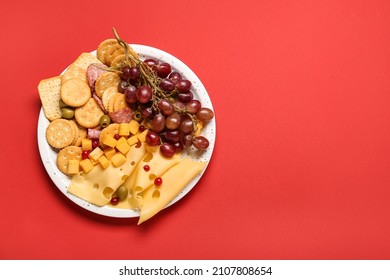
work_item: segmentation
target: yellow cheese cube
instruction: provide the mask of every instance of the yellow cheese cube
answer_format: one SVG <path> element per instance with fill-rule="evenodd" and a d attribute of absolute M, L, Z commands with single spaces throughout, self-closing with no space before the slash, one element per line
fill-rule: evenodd
<path fill-rule="evenodd" d="M 139 128 L 140 124 L 135 120 L 131 120 L 129 124 L 129 129 L 130 133 L 134 135 L 135 134 L 139 131 Z"/>
<path fill-rule="evenodd" d="M 97 147 L 89 154 L 89 158 L 95 161 L 97 161 L 99 157 L 103 155 L 105 153 L 98 147 Z"/>
<path fill-rule="evenodd" d="M 121 136 L 129 136 L 130 132 L 129 127 L 129 123 L 120 123 L 119 126 L 119 133 L 117 133 Z"/>
<path fill-rule="evenodd" d="M 82 143 L 81 147 L 82 145 L 82 150 L 92 150 L 92 140 L 90 139 L 84 138 L 83 140 L 82 138 L 82 142 L 81 145 Z"/>
<path fill-rule="evenodd" d="M 132 135 L 134 136 L 129 137 L 127 141 L 127 143 L 131 146 L 138 143 L 139 139 L 138 139 L 137 135 Z"/>
<path fill-rule="evenodd" d="M 137 136 L 139 140 L 139 141 L 144 142 L 146 141 L 146 135 L 148 132 L 148 131 L 146 128 L 142 133 L 138 134 L 137 135 Z"/>
<path fill-rule="evenodd" d="M 108 134 L 104 134 L 106 135 L 103 135 L 102 139 L 102 143 L 106 145 L 107 146 L 111 147 L 115 147 L 117 140 L 110 135 Z"/>
<path fill-rule="evenodd" d="M 111 161 L 115 167 L 119 167 L 120 166 L 126 162 L 126 157 L 121 153 L 119 152 L 115 154 L 111 159 Z"/>
<path fill-rule="evenodd" d="M 116 149 L 121 152 L 121 153 L 125 155 L 130 149 L 131 148 L 129 144 L 128 144 L 126 140 L 125 142 L 123 142 L 116 146 Z"/>
<path fill-rule="evenodd" d="M 80 162 L 79 164 L 82 169 L 85 173 L 87 173 L 92 170 L 94 166 L 93 165 L 93 164 L 90 159 L 85 159 L 81 161 Z"/>
<path fill-rule="evenodd" d="M 91 162 L 94 166 L 100 163 L 99 162 L 98 160 L 95 160 L 91 158 L 89 158 Z"/>
<path fill-rule="evenodd" d="M 110 161 L 108 160 L 106 156 L 102 155 L 104 156 L 99 157 L 98 161 L 104 170 L 105 169 L 109 166 Z"/>
<path fill-rule="evenodd" d="M 122 137 L 118 139 L 116 145 L 116 147 L 122 144 L 122 143 L 126 143 L 127 141 L 125 137 Z"/>
<path fill-rule="evenodd" d="M 79 160 L 69 160 L 68 165 L 67 171 L 70 175 L 79 173 Z"/>
<path fill-rule="evenodd" d="M 107 147 L 103 149 L 104 153 L 104 154 L 107 158 L 108 159 L 110 160 L 116 152 L 116 149 L 111 147 Z"/>

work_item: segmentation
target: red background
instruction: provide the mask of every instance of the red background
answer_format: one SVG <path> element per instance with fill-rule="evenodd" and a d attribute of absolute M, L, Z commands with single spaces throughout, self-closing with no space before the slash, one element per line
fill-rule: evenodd
<path fill-rule="evenodd" d="M 1 34 L 1 135 L 0 258 L 5 259 L 390 259 L 390 2 L 385 0 L 270 1 L 177 1 L 48 1 L 44 4 L 18 0 L 6 2 L 0 11 Z M 111 36 L 113 26 L 127 42 L 153 46 L 173 54 L 194 70 L 207 88 L 216 112 L 217 134 L 215 151 L 205 175 L 189 195 L 145 224 L 136 226 L 136 219 L 121 219 L 102 217 L 82 209 L 64 197 L 51 181 L 40 160 L 37 143 L 37 123 L 40 107 L 37 86 L 41 79 L 57 75 L 82 52 L 94 50 L 101 41 Z"/>

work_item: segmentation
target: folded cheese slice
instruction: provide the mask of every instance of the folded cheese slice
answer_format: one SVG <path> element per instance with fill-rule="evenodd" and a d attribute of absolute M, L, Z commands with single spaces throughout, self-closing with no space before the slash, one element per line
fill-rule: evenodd
<path fill-rule="evenodd" d="M 196 162 L 187 157 L 182 160 L 168 170 L 161 176 L 162 182 L 161 186 L 152 185 L 142 193 L 142 206 L 140 212 L 140 217 L 138 223 L 139 225 L 152 217 L 167 206 L 189 183 L 193 179 L 198 175 L 199 175 L 208 162 Z"/>
<path fill-rule="evenodd" d="M 163 156 L 158 148 L 155 152 L 147 152 L 144 156 L 139 162 L 134 171 L 126 180 L 123 185 L 129 189 L 129 199 L 121 202 L 114 208 L 135 209 L 139 209 L 142 205 L 142 198 L 140 195 L 142 192 L 154 183 L 155 178 L 159 177 L 163 174 L 169 169 L 179 163 L 181 157 L 181 153 L 176 153 L 173 157 L 169 158 Z M 149 169 L 144 169 L 145 165 L 149 166 Z"/>
<path fill-rule="evenodd" d="M 112 164 L 104 170 L 100 165 L 96 165 L 89 173 L 81 173 L 74 176 L 73 177 L 67 191 L 72 194 L 86 201 L 99 206 L 107 205 L 111 201 L 111 196 L 124 182 L 127 178 L 134 170 L 138 163 L 146 153 L 145 144 L 141 142 L 141 146 L 133 145 L 126 155 L 126 162 L 122 165 L 118 167 L 114 167 Z"/>

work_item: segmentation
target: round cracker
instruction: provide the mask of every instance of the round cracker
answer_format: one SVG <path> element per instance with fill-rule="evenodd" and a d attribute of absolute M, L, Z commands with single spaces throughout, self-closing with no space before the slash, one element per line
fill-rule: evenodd
<path fill-rule="evenodd" d="M 122 46 L 118 44 L 114 44 L 110 46 L 105 53 L 105 61 L 108 66 L 111 66 L 112 59 L 116 57 L 115 56 L 120 54 L 120 52 L 124 54 L 124 50 Z"/>
<path fill-rule="evenodd" d="M 49 124 L 46 130 L 46 137 L 48 144 L 52 147 L 57 149 L 61 149 L 67 146 L 71 145 L 75 137 L 74 131 L 70 122 L 70 121 L 63 119 L 57 119 L 55 120 Z"/>
<path fill-rule="evenodd" d="M 82 106 L 87 103 L 91 96 L 91 92 L 90 88 L 86 82 L 80 79 L 76 78 L 71 78 L 73 79 L 69 79 L 62 83 L 62 84 L 60 92 L 61 100 L 66 104 L 73 107 L 78 107 Z"/>
<path fill-rule="evenodd" d="M 97 57 L 102 63 L 106 64 L 105 57 L 105 55 L 108 49 L 113 45 L 118 44 L 117 40 L 115 39 L 107 39 L 100 43 L 97 49 Z"/>
<path fill-rule="evenodd" d="M 114 99 L 113 110 L 115 112 L 119 110 L 124 108 L 129 107 L 126 101 L 125 94 L 120 94 Z"/>
<path fill-rule="evenodd" d="M 108 112 L 109 104 L 109 100 L 115 93 L 119 93 L 118 88 L 119 87 L 113 86 L 109 87 L 104 91 L 104 92 L 101 99 L 104 107 Z"/>
<path fill-rule="evenodd" d="M 95 91 L 99 98 L 102 98 L 102 96 L 105 90 L 109 87 L 114 86 L 118 87 L 119 84 L 121 80 L 120 76 L 116 73 L 112 72 L 107 72 L 102 74 L 101 74 L 96 81 L 95 86 Z"/>
<path fill-rule="evenodd" d="M 126 56 L 125 54 L 122 54 L 118 55 L 112 59 L 111 66 L 114 67 L 121 67 L 125 65 L 125 60 Z"/>
<path fill-rule="evenodd" d="M 99 106 L 96 101 L 92 98 L 90 98 L 88 102 L 83 106 L 75 109 L 75 118 L 78 123 L 82 126 L 86 128 L 92 128 L 98 126 L 100 121 L 101 116 L 105 114 L 104 113 Z"/>
<path fill-rule="evenodd" d="M 108 103 L 108 112 L 110 113 L 114 112 L 114 106 L 116 99 L 122 94 L 120 93 L 119 92 L 114 94 L 109 98 Z"/>
<path fill-rule="evenodd" d="M 81 147 L 73 146 L 68 146 L 62 149 L 61 149 L 57 156 L 57 160 L 56 162 L 58 167 L 60 171 L 67 175 L 69 175 L 67 171 L 68 170 L 68 166 L 69 160 L 81 160 L 81 157 L 82 151 Z"/>
<path fill-rule="evenodd" d="M 74 136 L 74 138 L 71 144 L 71 145 L 75 145 L 76 142 L 78 138 L 79 130 L 77 124 L 75 120 L 71 120 L 69 121 L 72 127 L 73 132 Z"/>

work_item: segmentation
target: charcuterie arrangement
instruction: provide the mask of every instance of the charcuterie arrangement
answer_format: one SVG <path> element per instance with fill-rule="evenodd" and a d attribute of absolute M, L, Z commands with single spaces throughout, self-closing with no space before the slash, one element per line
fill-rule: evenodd
<path fill-rule="evenodd" d="M 50 148 L 57 153 L 56 164 L 58 170 L 71 179 L 66 192 L 98 207 L 111 207 L 139 212 L 138 225 L 151 218 L 163 209 L 197 176 L 203 171 L 209 162 L 195 159 L 188 153 L 202 153 L 210 149 L 210 142 L 203 132 L 209 123 L 215 119 L 213 109 L 205 106 L 194 94 L 192 81 L 173 67 L 169 62 L 147 57 L 142 58 L 128 43 L 121 39 L 114 29 L 115 38 L 106 39 L 97 46 L 96 52 L 83 52 L 61 75 L 39 81 L 38 90 L 44 115 L 49 122 L 45 131 L 45 138 Z"/>

